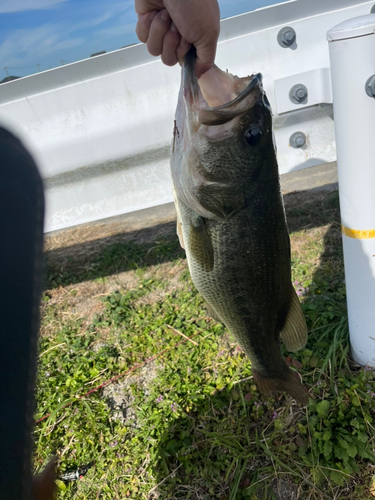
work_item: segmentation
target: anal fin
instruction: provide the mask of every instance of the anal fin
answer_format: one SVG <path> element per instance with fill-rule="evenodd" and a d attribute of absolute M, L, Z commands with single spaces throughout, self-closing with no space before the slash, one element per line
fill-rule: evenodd
<path fill-rule="evenodd" d="M 294 288 L 292 288 L 292 297 L 288 313 L 283 327 L 280 333 L 280 335 L 287 350 L 292 352 L 297 351 L 303 347 L 304 347 L 307 341 L 307 328 L 305 320 L 299 300 Z"/>

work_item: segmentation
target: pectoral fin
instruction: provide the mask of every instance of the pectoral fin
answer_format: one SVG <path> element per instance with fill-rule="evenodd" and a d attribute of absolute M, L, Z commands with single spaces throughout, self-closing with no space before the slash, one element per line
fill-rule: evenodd
<path fill-rule="evenodd" d="M 280 335 L 284 343 L 287 350 L 294 352 L 304 347 L 307 341 L 307 327 L 299 299 L 293 287 L 291 302 L 284 326 L 280 333 Z"/>
<path fill-rule="evenodd" d="M 191 225 L 189 233 L 189 242 L 188 242 L 190 253 L 199 264 L 205 271 L 212 271 L 214 264 L 214 253 L 210 237 L 207 230 L 204 218 L 200 216 L 195 216 L 191 221 Z"/>

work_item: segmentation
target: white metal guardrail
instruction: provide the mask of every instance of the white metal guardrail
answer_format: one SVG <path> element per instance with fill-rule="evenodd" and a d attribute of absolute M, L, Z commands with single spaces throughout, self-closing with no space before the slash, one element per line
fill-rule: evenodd
<path fill-rule="evenodd" d="M 0 85 L 0 122 L 13 125 L 32 147 L 40 163 L 46 186 L 47 209 L 46 232 L 159 205 L 173 200 L 169 171 L 169 150 L 180 77 L 179 68 L 168 68 L 147 54 L 145 46 L 137 45 Z M 241 76 L 255 72 L 263 72 L 265 88 L 275 115 L 275 132 L 281 173 L 332 161 L 336 159 L 328 52 L 326 33 L 331 27 L 352 17 L 369 14 L 374 2 L 360 2 L 353 0 L 294 0 L 223 21 L 217 60 L 217 65 Z M 280 29 L 290 27 L 286 34 Z"/>

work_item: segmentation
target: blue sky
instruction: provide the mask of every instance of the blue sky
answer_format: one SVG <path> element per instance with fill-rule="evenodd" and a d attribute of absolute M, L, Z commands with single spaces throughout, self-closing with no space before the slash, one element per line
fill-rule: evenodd
<path fill-rule="evenodd" d="M 103 50 L 109 52 L 130 44 L 138 43 L 134 30 L 136 19 L 133 0 L 0 0 L 0 81 L 8 75 L 24 76 L 89 57 L 93 53 Z M 283 0 L 219 0 L 222 19 L 279 2 Z"/>

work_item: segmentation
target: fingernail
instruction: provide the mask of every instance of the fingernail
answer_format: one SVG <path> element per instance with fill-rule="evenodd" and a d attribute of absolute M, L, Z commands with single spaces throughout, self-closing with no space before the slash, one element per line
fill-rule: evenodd
<path fill-rule="evenodd" d="M 172 22 L 170 27 L 170 31 L 174 33 L 178 33 L 178 31 L 174 23 Z"/>
<path fill-rule="evenodd" d="M 196 62 L 196 74 L 198 79 L 209 70 L 211 69 L 214 63 L 202 63 L 198 56 L 198 58 Z"/>
<path fill-rule="evenodd" d="M 197 59 L 196 64 L 196 75 L 198 79 L 210 69 L 212 65 L 210 66 L 206 64 L 201 64 Z"/>

